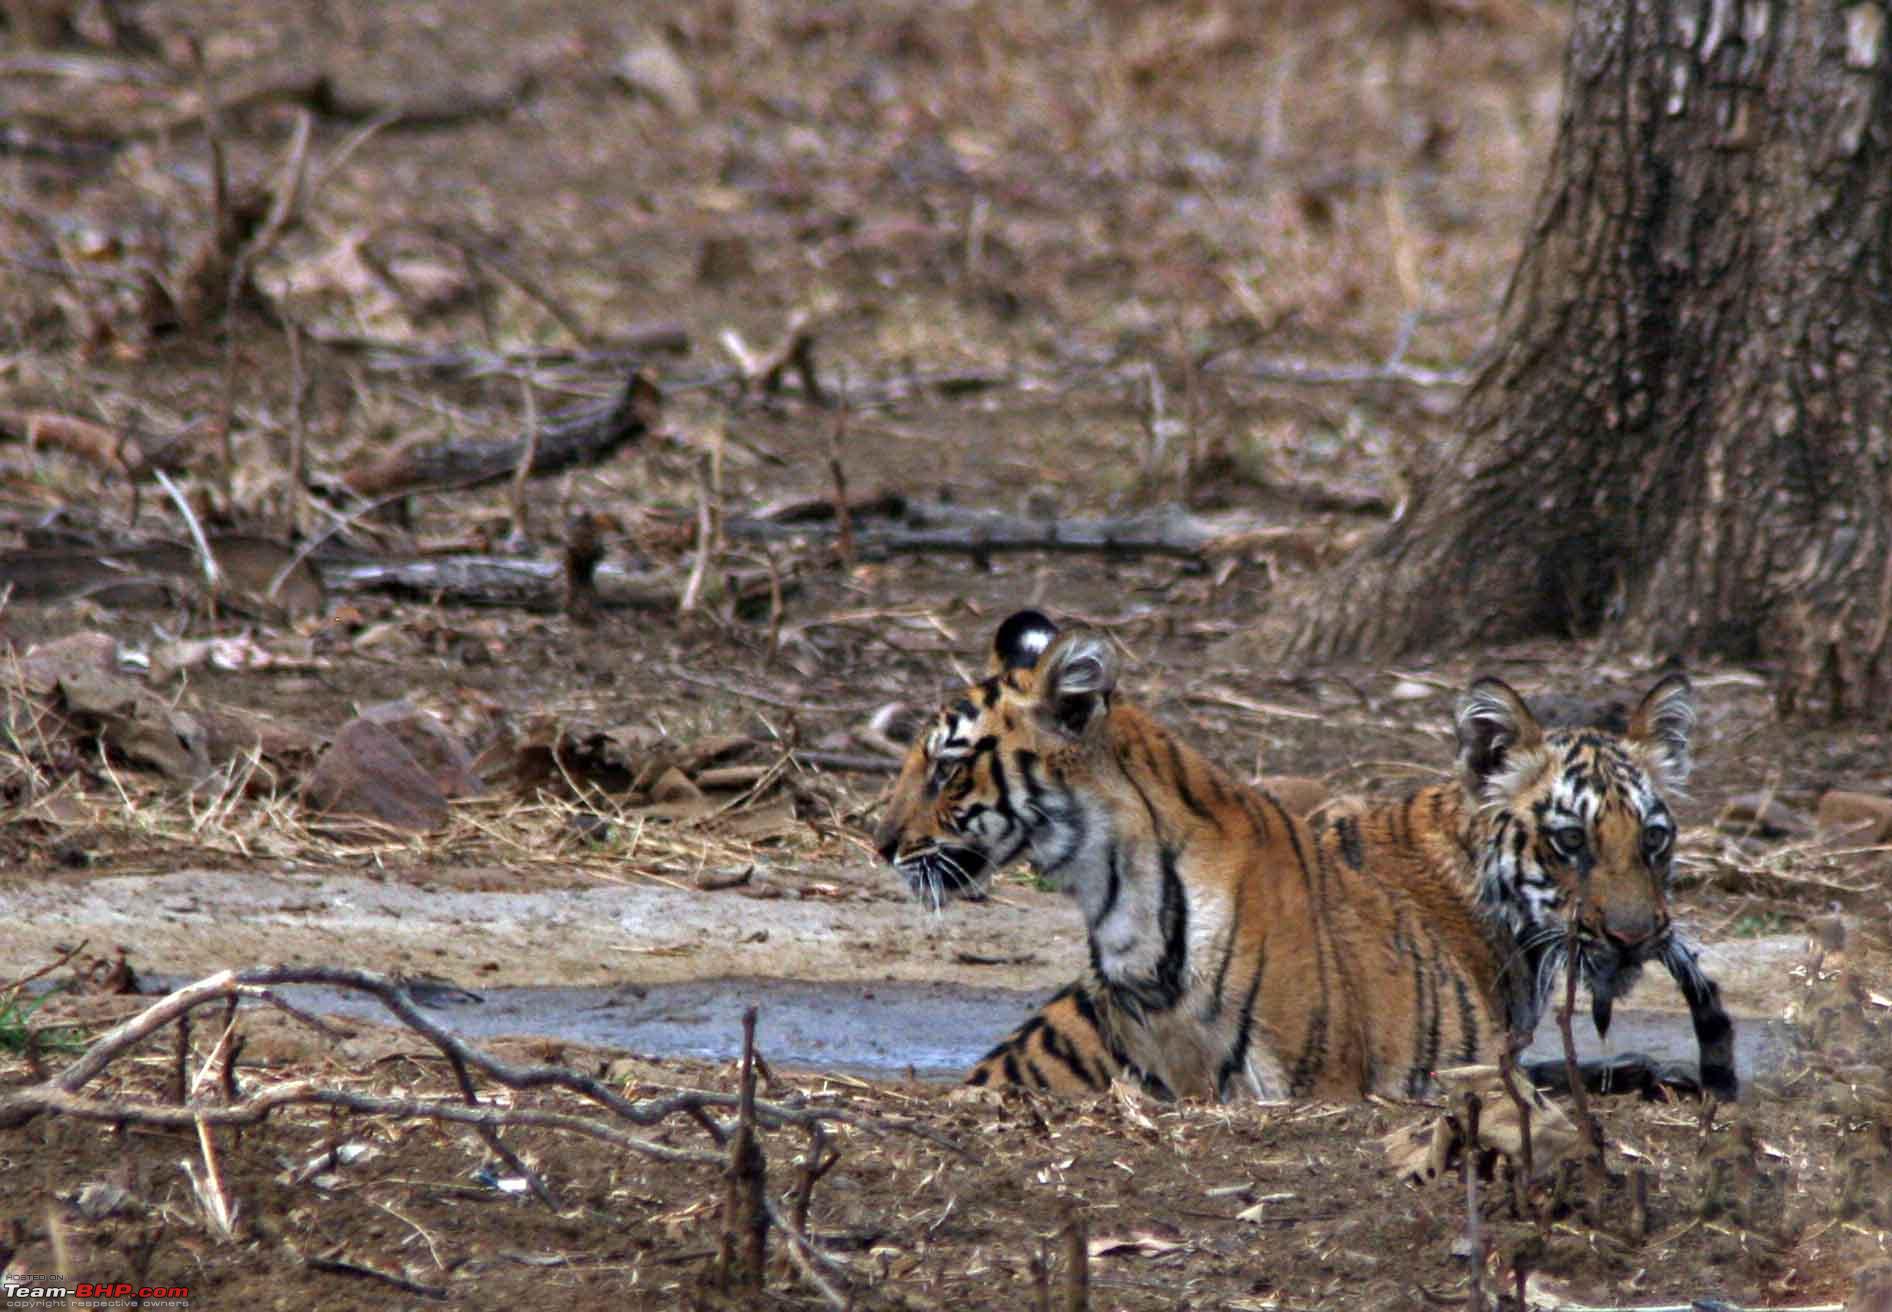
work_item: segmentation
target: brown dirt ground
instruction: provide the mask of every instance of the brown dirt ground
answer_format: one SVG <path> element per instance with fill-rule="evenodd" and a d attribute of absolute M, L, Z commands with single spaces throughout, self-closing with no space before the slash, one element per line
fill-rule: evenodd
<path fill-rule="evenodd" d="M 1484 340 L 1555 128 L 1563 10 L 1523 2 L 1315 5 L 945 5 L 476 3 L 396 6 L 227 0 L 188 7 L 212 76 L 235 80 L 316 67 L 338 88 L 313 123 L 317 161 L 340 159 L 257 277 L 314 335 L 299 406 L 283 336 L 258 316 L 224 341 L 164 326 L 132 287 L 141 268 L 175 283 L 207 221 L 205 149 L 172 6 L 119 5 L 151 38 L 156 84 L 86 71 L 0 74 L 10 118 L 49 139 L 126 142 L 106 155 L 7 148 L 0 249 L 22 253 L 0 283 L 0 401 L 189 436 L 231 396 L 237 475 L 227 498 L 203 463 L 181 478 L 213 523 L 316 514 L 281 485 L 289 432 L 306 427 L 316 474 L 331 475 L 402 440 L 505 436 L 524 412 L 517 366 L 482 375 L 383 367 L 404 349 L 575 350 L 547 298 L 600 337 L 658 318 L 682 322 L 695 353 L 648 362 L 668 398 L 659 440 L 531 491 L 536 530 L 579 508 L 615 515 L 614 561 L 680 579 L 690 565 L 698 470 L 712 452 L 730 512 L 827 491 L 835 444 L 854 491 L 886 486 L 1012 510 L 1103 515 L 1171 501 L 1262 511 L 1315 546 L 1187 563 L 1061 555 L 841 563 L 808 546 L 776 553 L 790 587 L 777 652 L 753 617 L 611 613 L 587 629 L 558 617 L 350 595 L 302 626 L 248 626 L 302 668 L 189 674 L 163 690 L 332 732 L 356 707 L 403 695 L 439 711 L 478 749 L 539 712 L 690 737 L 725 730 L 843 748 L 876 706 L 929 698 L 1014 606 L 1108 625 L 1131 649 L 1139 695 L 1241 771 L 1323 775 L 1339 788 L 1383 789 L 1444 765 L 1450 689 L 1488 669 L 1530 690 L 1633 693 L 1649 663 L 1591 644 L 1540 644 L 1400 670 L 1259 667 L 1245 638 L 1372 518 L 1312 512 L 1295 489 L 1313 480 L 1400 496 L 1407 470 L 1448 433 L 1451 389 L 1263 385 L 1259 362 L 1375 363 L 1411 328 L 1410 363 L 1463 366 Z M 1095 1308 L 1427 1307 L 1467 1292 L 1459 1188 L 1394 1185 L 1372 1140 L 1412 1116 L 1386 1106 L 1266 1108 L 975 1100 L 936 1087 L 780 1071 L 765 1095 L 898 1124 L 833 1128 L 841 1164 L 815 1187 L 809 1225 L 862 1307 L 1030 1308 L 1039 1262 L 1066 1282 L 1059 1230 L 1075 1214 L 1092 1236 Z M 1685 847 L 1690 914 L 1728 962 L 1746 940 L 1845 915 L 1849 957 L 1749 986 L 1748 1014 L 1796 1014 L 1810 1031 L 1806 1064 L 1703 1124 L 1690 1104 L 1608 1105 L 1612 1177 L 1600 1206 L 1566 1192 L 1531 1226 L 1487 1189 L 1488 1289 L 1530 1267 L 1536 1297 L 1656 1305 L 1712 1293 L 1756 1304 L 1837 1301 L 1859 1265 L 1888 1256 L 1891 1111 L 1869 1091 L 1885 1051 L 1887 857 L 1726 835 L 1710 824 L 1729 796 L 1767 790 L 1804 818 L 1823 788 L 1892 789 L 1883 727 L 1778 723 L 1760 670 L 1703 670 L 1704 743 Z M 714 1169 L 657 1164 L 536 1129 L 507 1136 L 561 1195 L 557 1213 L 476 1181 L 490 1151 L 468 1131 L 320 1113 L 216 1136 L 237 1233 L 217 1238 L 183 1176 L 196 1135 L 46 1118 L 0 1134 L 0 1244 L 26 1273 L 190 1285 L 193 1309 L 424 1306 L 821 1306 L 776 1250 L 763 1294 L 719 1295 L 704 1283 L 722 1186 Z M 875 938 L 855 963 L 782 949 L 765 968 L 1048 986 L 1069 968 L 1054 951 L 1015 971 L 960 961 L 966 943 L 1074 931 L 1052 898 L 1009 885 L 996 906 L 915 918 L 870 858 L 873 777 L 806 774 L 790 828 L 747 843 L 690 831 L 589 842 L 554 808 L 467 806 L 443 835 L 375 843 L 325 841 L 284 798 L 211 806 L 97 757 L 70 757 L 57 806 L 11 782 L 0 837 L 0 896 L 27 898 L 197 870 L 552 894 L 639 882 L 679 890 L 705 865 L 766 862 L 787 900 L 828 899 Z M 626 960 L 599 936 L 456 923 L 386 940 L 203 915 L 184 923 L 153 910 L 113 931 L 137 968 L 178 974 L 294 957 L 488 982 L 577 983 L 754 971 L 757 958 L 697 945 Z M 245 1086 L 303 1077 L 361 1091 L 452 1094 L 451 1079 L 413 1037 L 357 1024 L 335 1045 L 265 1016 L 249 1021 Z M 0 444 L 0 520 L 12 546 L 37 524 L 122 536 L 134 509 L 125 487 L 66 454 Z M 837 422 L 792 390 L 768 405 L 736 397 L 718 334 L 771 346 L 796 310 L 813 313 L 823 376 L 869 398 Z M 392 550 L 484 547 L 506 533 L 504 493 L 416 495 L 401 522 L 356 524 L 353 542 Z M 0 622 L 14 648 L 90 627 L 148 649 L 176 631 L 234 633 L 244 621 L 14 600 Z M 507 1054 L 606 1072 L 633 1097 L 733 1086 L 731 1070 L 521 1040 Z M 270 177 L 290 135 L 292 104 L 267 98 L 227 109 L 221 131 L 239 177 Z M 620 366 L 579 352 L 535 371 L 540 410 L 610 393 Z M 612 66 L 655 41 L 676 53 L 696 106 L 631 93 Z M 0 925 L 7 977 L 42 965 L 70 930 L 51 920 Z M 432 106 L 492 93 L 506 110 L 376 127 L 349 104 Z M 156 1094 L 172 1070 L 162 1042 L 96 1084 L 100 1095 Z M 60 994 L 33 1021 L 102 1026 L 138 1000 Z M 790 1189 L 804 1133 L 766 1133 L 772 1186 Z M 468 265 L 439 227 L 495 245 L 511 273 Z M 341 1142 L 378 1151 L 308 1181 L 295 1168 Z M 765 923 L 773 902 L 704 891 L 735 925 Z M 144 489 L 137 530 L 182 533 L 156 489 Z M 112 1215 L 87 1215 L 80 1190 L 103 1180 L 128 1191 Z M 962 392 L 897 387 L 950 372 L 1005 380 Z M 653 1137 L 700 1149 L 704 1131 L 675 1120 Z M 32 1079 L 22 1057 L 1 1055 L 0 1089 Z M 1646 1223 L 1628 1202 L 1636 1171 L 1649 1172 Z"/>

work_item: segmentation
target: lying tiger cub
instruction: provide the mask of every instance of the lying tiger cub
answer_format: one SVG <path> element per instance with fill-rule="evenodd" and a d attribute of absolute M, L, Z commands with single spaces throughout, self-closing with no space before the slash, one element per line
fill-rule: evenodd
<path fill-rule="evenodd" d="M 1578 956 L 1600 1029 L 1649 961 L 1660 961 L 1678 982 L 1695 1022 L 1703 1087 L 1723 1097 L 1736 1092 L 1732 1024 L 1694 951 L 1672 924 L 1666 899 L 1676 827 L 1663 795 L 1686 778 L 1695 712 L 1687 679 L 1671 674 L 1655 684 L 1622 731 L 1543 728 L 1519 695 L 1497 678 L 1478 679 L 1458 702 L 1461 778 L 1387 803 L 1358 803 L 1311 822 L 1291 814 L 1269 793 L 1237 783 L 1116 692 L 1120 661 L 1109 641 L 1024 610 L 997 630 L 989 677 L 950 701 L 910 748 L 876 841 L 919 898 L 980 896 L 995 871 L 1024 856 L 1078 901 L 1087 925 L 1092 968 L 980 1060 L 968 1082 L 1074 1092 L 1101 1090 L 1123 1073 L 1162 1096 L 1287 1098 L 1425 1095 L 1439 1067 L 1496 1059 L 1510 1031 L 1534 1028 L 1565 958 L 1567 918 L 1576 916 Z"/>

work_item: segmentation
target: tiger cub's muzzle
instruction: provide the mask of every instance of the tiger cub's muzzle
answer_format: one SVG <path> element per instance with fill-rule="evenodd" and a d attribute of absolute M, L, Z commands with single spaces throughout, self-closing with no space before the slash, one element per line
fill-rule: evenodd
<path fill-rule="evenodd" d="M 915 898 L 936 906 L 950 899 L 983 900 L 986 896 L 991 866 L 985 854 L 978 847 L 927 840 L 902 853 L 897 840 L 879 843 L 881 855 L 893 865 Z"/>

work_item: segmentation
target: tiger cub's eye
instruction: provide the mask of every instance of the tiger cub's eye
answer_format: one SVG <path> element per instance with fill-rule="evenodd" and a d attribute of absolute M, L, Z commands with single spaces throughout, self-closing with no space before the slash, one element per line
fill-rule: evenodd
<path fill-rule="evenodd" d="M 1581 826 L 1570 825 L 1556 828 L 1550 831 L 1548 836 L 1553 850 L 1559 855 L 1567 859 L 1573 859 L 1583 852 L 1587 838 L 1586 830 Z"/>

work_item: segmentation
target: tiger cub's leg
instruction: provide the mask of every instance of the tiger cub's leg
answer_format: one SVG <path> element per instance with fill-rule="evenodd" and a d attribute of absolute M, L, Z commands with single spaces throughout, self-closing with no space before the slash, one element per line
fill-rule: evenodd
<path fill-rule="evenodd" d="M 1739 1094 L 1735 1064 L 1733 1023 L 1722 1003 L 1718 986 L 1701 968 L 1695 949 L 1673 934 L 1663 951 L 1663 962 L 1678 985 L 1688 1006 L 1698 1044 L 1700 1080 L 1703 1089 L 1721 1099 L 1732 1100 Z"/>
<path fill-rule="evenodd" d="M 987 1088 L 1024 1087 L 1071 1095 L 1106 1091 L 1118 1073 L 1137 1074 L 1116 1049 L 1106 1030 L 1109 1002 L 1095 980 L 1079 980 L 1067 986 L 975 1064 L 965 1083 Z"/>

